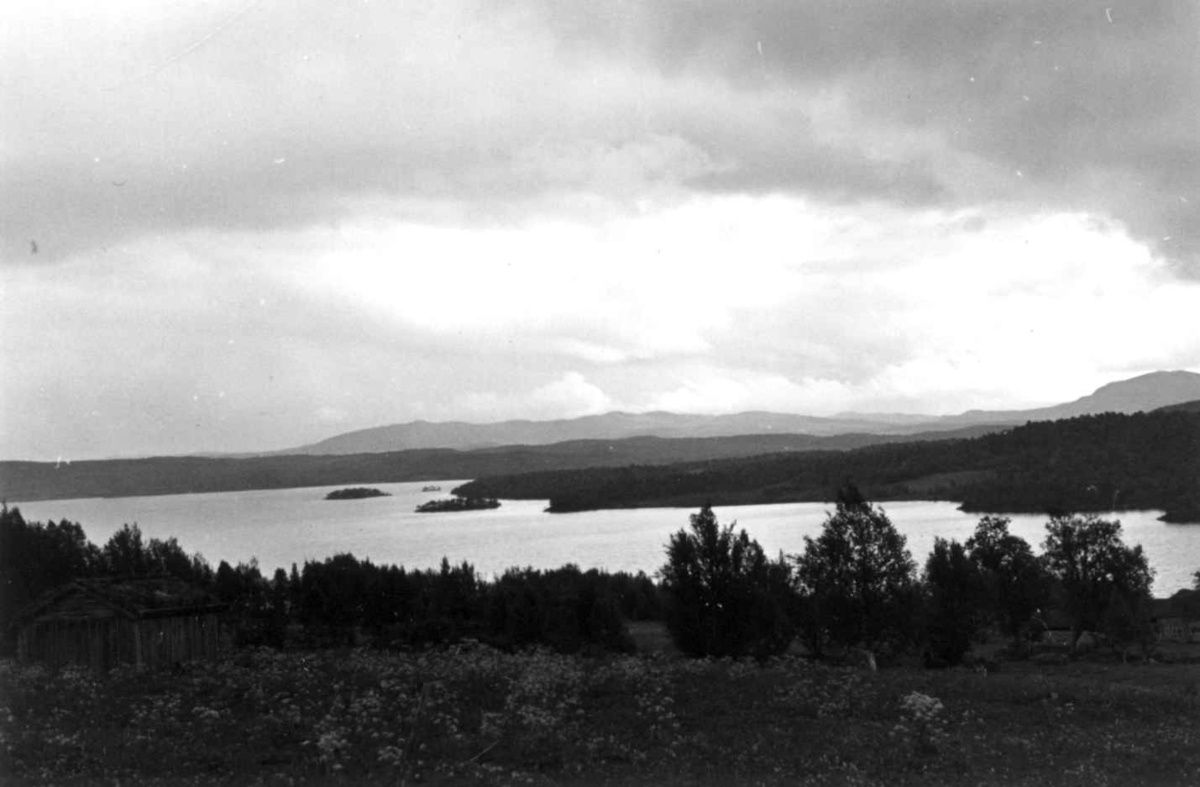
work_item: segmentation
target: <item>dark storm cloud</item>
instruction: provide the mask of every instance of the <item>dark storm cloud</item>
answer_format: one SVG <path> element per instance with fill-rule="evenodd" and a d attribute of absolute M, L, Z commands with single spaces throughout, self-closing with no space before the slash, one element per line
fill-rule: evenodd
<path fill-rule="evenodd" d="M 1195 276 L 1200 273 L 1200 154 L 1199 4 L 1183 1 L 1109 6 L 1074 2 L 780 2 L 718 2 L 340 5 L 286 8 L 267 2 L 141 23 L 137 14 L 34 28 L 9 26 L 0 95 L 19 109 L 1 120 L 0 225 L 5 260 L 28 259 L 34 237 L 44 260 L 146 233 L 292 227 L 353 216 L 372 200 L 446 200 L 464 206 L 465 215 L 495 219 L 564 192 L 588 193 L 628 206 L 656 187 L 713 192 L 787 192 L 831 201 L 953 206 L 1012 204 L 1039 211 L 1088 211 L 1116 220 Z"/>
<path fill-rule="evenodd" d="M 801 128 L 790 143 L 739 149 L 732 172 L 711 181 L 716 185 L 822 193 L 836 186 L 863 197 L 910 200 L 914 197 L 966 203 L 980 199 L 1019 202 L 1045 209 L 1090 210 L 1110 214 L 1159 251 L 1200 276 L 1200 111 L 1200 5 L 1185 1 L 1112 4 L 1065 2 L 780 2 L 652 3 L 630 10 L 630 4 L 552 3 L 548 12 L 563 37 L 575 46 L 636 54 L 668 75 L 700 71 L 746 91 L 835 85 L 845 90 L 854 118 L 865 131 L 884 122 L 892 130 L 934 133 L 945 145 L 941 155 L 965 154 L 999 171 L 983 179 L 975 168 L 930 182 L 938 155 L 914 154 L 904 162 L 881 162 L 843 150 L 819 166 L 804 165 L 806 157 L 820 158 L 820 149 L 805 146 Z"/>

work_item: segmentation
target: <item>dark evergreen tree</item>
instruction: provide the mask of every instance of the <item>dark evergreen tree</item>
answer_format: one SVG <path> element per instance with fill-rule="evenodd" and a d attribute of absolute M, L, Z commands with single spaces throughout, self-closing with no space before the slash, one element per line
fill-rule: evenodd
<path fill-rule="evenodd" d="M 133 577 L 143 577 L 152 573 L 150 559 L 138 525 L 136 523 L 131 526 L 126 524 L 112 535 L 101 551 L 104 563 L 105 573 L 116 576 Z"/>
<path fill-rule="evenodd" d="M 267 630 L 267 638 L 270 644 L 275 647 L 283 647 L 286 641 L 286 636 L 289 613 L 289 582 L 287 572 L 281 568 L 277 568 L 269 587 L 267 600 L 269 611 L 269 616 Z"/>
<path fill-rule="evenodd" d="M 207 586 L 214 580 L 213 571 L 201 554 L 188 555 L 175 538 L 171 537 L 165 540 L 151 538 L 145 547 L 145 561 L 147 574 L 169 576 L 200 586 Z"/>
<path fill-rule="evenodd" d="M 20 610 L 43 593 L 73 579 L 95 575 L 103 569 L 100 552 L 87 540 L 81 525 L 64 520 L 47 524 L 26 522 L 18 509 L 0 503 L 0 649 L 7 652 L 13 646 L 11 624 Z"/>

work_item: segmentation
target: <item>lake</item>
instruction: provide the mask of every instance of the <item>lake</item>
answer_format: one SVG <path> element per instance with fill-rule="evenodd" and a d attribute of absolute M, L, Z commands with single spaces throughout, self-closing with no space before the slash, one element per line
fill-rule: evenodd
<path fill-rule="evenodd" d="M 413 568 L 437 567 L 444 555 L 455 563 L 467 560 L 487 577 L 514 565 L 553 569 L 571 561 L 583 568 L 654 572 L 664 563 L 664 546 L 673 532 L 688 525 L 688 516 L 696 509 L 662 508 L 599 511 L 552 515 L 543 512 L 546 501 L 504 501 L 500 509 L 446 513 L 416 514 L 413 508 L 428 500 L 446 496 L 459 481 L 442 481 L 442 493 L 420 492 L 432 482 L 369 484 L 393 496 L 328 502 L 323 496 L 338 486 L 205 494 L 42 501 L 17 504 L 27 521 L 69 520 L 80 523 L 92 542 L 101 545 L 125 523 L 138 525 L 146 537 L 176 537 L 186 551 L 202 553 L 214 567 L 222 560 L 234 563 L 256 557 L 264 573 L 345 552 L 380 563 L 391 563 Z M 1192 584 L 1192 573 L 1200 568 L 1200 526 L 1174 525 L 1157 521 L 1160 511 L 1127 511 L 1111 515 L 1122 522 L 1126 543 L 1141 544 L 1156 572 L 1155 595 L 1167 595 Z M 721 524 L 736 521 L 771 554 L 802 551 L 804 536 L 818 536 L 831 503 L 787 503 L 783 504 L 717 507 L 716 513 Z M 951 502 L 906 501 L 881 503 L 896 527 L 907 536 L 908 546 L 918 564 L 923 564 L 936 536 L 966 540 L 981 515 L 963 513 Z M 1046 516 L 1013 514 L 1010 529 L 1040 551 Z"/>

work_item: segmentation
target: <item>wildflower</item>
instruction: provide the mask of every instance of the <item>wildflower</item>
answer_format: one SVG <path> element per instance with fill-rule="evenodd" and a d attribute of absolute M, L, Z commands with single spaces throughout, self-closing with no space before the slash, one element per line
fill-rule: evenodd
<path fill-rule="evenodd" d="M 914 747 L 919 754 L 928 755 L 937 753 L 937 743 L 945 737 L 945 721 L 943 717 L 944 706 L 940 700 L 929 695 L 914 691 L 902 698 L 900 702 L 901 712 L 905 719 L 893 729 L 893 733 L 906 736 L 911 736 Z"/>

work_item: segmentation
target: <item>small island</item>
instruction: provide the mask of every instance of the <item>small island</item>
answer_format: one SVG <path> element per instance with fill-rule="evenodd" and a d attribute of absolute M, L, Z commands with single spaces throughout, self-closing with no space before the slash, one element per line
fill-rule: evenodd
<path fill-rule="evenodd" d="M 436 492 L 442 491 L 442 487 L 435 485 L 430 485 L 422 487 L 421 491 L 425 493 Z"/>
<path fill-rule="evenodd" d="M 447 499 L 433 500 L 420 505 L 414 510 L 419 513 L 435 513 L 492 509 L 500 507 L 500 502 L 497 498 L 475 497 L 456 497 Z"/>
<path fill-rule="evenodd" d="M 347 500 L 391 496 L 390 494 L 375 488 L 359 487 L 353 487 L 336 490 L 329 493 L 325 496 L 324 500 Z"/>

